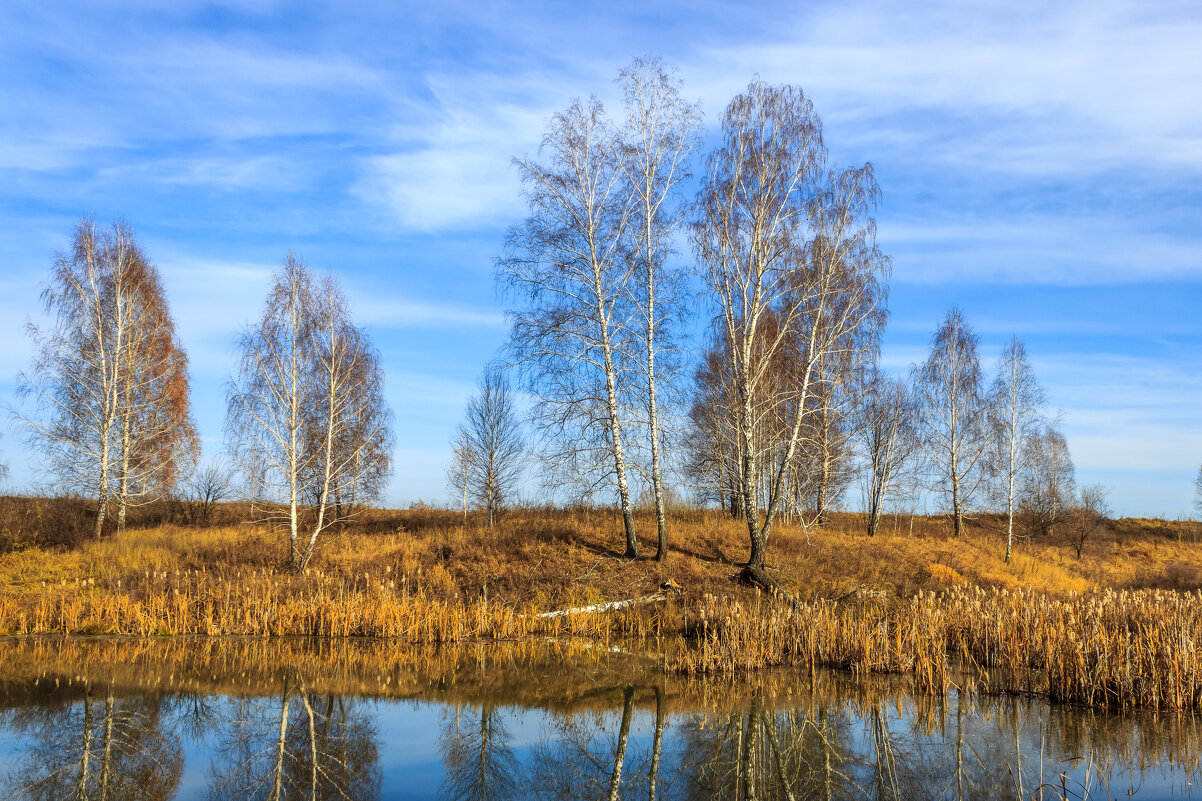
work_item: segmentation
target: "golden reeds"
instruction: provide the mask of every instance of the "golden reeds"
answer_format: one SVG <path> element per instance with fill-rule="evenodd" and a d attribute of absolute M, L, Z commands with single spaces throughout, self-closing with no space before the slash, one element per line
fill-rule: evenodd
<path fill-rule="evenodd" d="M 1058 599 L 1039 592 L 957 587 L 942 593 L 920 592 L 906 600 L 838 605 L 827 602 L 803 603 L 795 609 L 754 607 L 726 598 L 706 597 L 695 624 L 698 647 L 680 653 L 672 667 L 687 673 L 717 673 L 777 666 L 833 666 L 860 672 L 896 672 L 910 675 L 918 692 L 942 693 L 953 684 L 978 691 L 1035 693 L 1055 700 L 1107 708 L 1202 709 L 1202 672 L 1198 661 L 1202 646 L 1202 592 L 1146 591 L 1108 591 Z"/>
<path fill-rule="evenodd" d="M 607 645 L 623 639 L 637 650 L 657 654 L 672 671 L 686 676 L 726 674 L 772 667 L 834 666 L 860 673 L 902 673 L 919 693 L 939 693 L 954 685 L 989 693 L 1022 692 L 1106 708 L 1202 709 L 1199 650 L 1202 645 L 1202 594 L 1192 591 L 1102 589 L 1105 576 L 1136 576 L 1139 564 L 1189 575 L 1198 558 L 1187 545 L 1155 533 L 1095 544 L 1106 559 L 1058 560 L 1055 543 L 1032 545 L 1007 566 L 987 533 L 976 532 L 953 544 L 941 535 L 863 537 L 852 517 L 805 537 L 785 526 L 774 544 L 781 582 L 805 601 L 792 610 L 729 581 L 737 568 L 723 559 L 741 546 L 736 523 L 701 513 L 679 523 L 667 565 L 611 558 L 603 548 L 614 523 L 606 514 L 522 511 L 504 519 L 498 532 L 457 526 L 453 515 L 427 510 L 413 513 L 373 512 L 362 528 L 332 537 L 312 570 L 298 575 L 276 569 L 278 543 L 266 531 L 250 528 L 194 530 L 168 527 L 132 532 L 66 552 L 35 549 L 0 556 L 0 635 L 139 635 L 378 637 L 425 644 L 546 637 L 579 637 Z M 686 595 L 661 604 L 539 620 L 539 612 L 646 595 L 671 576 L 686 587 Z M 883 589 L 883 597 L 833 603 L 819 599 L 861 582 Z"/>

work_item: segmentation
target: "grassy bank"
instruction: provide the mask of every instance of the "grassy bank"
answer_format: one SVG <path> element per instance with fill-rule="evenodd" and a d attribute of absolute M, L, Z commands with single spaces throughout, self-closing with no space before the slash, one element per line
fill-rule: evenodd
<path fill-rule="evenodd" d="M 310 570 L 297 576 L 280 568 L 284 544 L 269 532 L 250 526 L 203 528 L 160 526 L 64 550 L 32 548 L 0 556 L 0 632 L 11 634 L 252 635 L 375 636 L 422 644 L 572 635 L 608 642 L 617 638 L 643 642 L 673 672 L 711 674 L 779 666 L 831 665 L 864 672 L 896 672 L 911 676 L 919 692 L 941 692 L 966 674 L 976 690 L 991 692 L 1024 691 L 1102 707 L 1202 708 L 1202 596 L 1194 591 L 1202 574 L 1202 551 L 1191 530 L 1157 521 L 1118 521 L 1077 558 L 1067 542 L 1048 537 L 1022 544 L 1012 564 L 1005 564 L 1001 540 L 990 520 L 978 520 L 965 538 L 953 540 L 940 520 L 899 521 L 873 539 L 860 534 L 860 520 L 849 514 L 816 531 L 783 526 L 770 544 L 769 572 L 802 603 L 793 610 L 734 582 L 746 535 L 738 523 L 711 513 L 689 513 L 673 525 L 673 551 L 666 563 L 622 560 L 613 550 L 619 520 L 606 512 L 529 511 L 511 514 L 491 533 L 446 511 L 370 512 L 353 529 L 331 535 Z M 685 590 L 662 601 L 609 613 L 540 618 L 540 612 L 653 594 L 669 578 Z"/>

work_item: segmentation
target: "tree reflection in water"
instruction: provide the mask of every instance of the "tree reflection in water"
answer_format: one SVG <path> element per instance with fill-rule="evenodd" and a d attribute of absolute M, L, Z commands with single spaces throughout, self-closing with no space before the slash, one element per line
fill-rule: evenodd
<path fill-rule="evenodd" d="M 446 713 L 441 734 L 441 744 L 446 777 L 440 793 L 441 797 L 455 801 L 501 801 L 523 797 L 518 791 L 519 763 L 509 745 L 510 733 L 501 715 L 495 707 L 486 704 L 467 712 L 461 704 Z"/>
<path fill-rule="evenodd" d="M 289 675 L 284 678 L 277 698 L 238 699 L 218 728 L 222 731 L 209 789 L 211 801 L 242 799 L 269 799 L 275 801 L 290 799 L 372 799 L 380 797 L 380 778 L 377 764 L 378 752 L 373 721 L 356 700 L 328 694 L 323 696 L 308 692 L 303 681 Z"/>
<path fill-rule="evenodd" d="M 1020 697 L 910 697 L 888 682 L 837 674 L 760 676 L 724 682 L 682 682 L 656 672 L 568 671 L 470 659 L 439 677 L 424 675 L 396 690 L 398 672 L 369 683 L 366 670 L 335 684 L 315 671 L 291 667 L 264 678 L 206 686 L 194 677 L 146 677 L 140 685 L 60 677 L 0 683 L 0 799 L 111 801 L 151 799 L 310 799 L 438 798 L 442 801 L 515 801 L 525 799 L 688 801 L 901 801 L 914 798 L 977 801 L 988 799 L 1167 798 L 1189 793 L 1199 770 L 1202 730 L 1194 716 L 1174 714 L 1107 714 Z M 412 745 L 404 748 L 380 736 L 380 730 L 401 732 Z M 409 773 L 414 766 L 429 766 L 435 773 Z"/>
<path fill-rule="evenodd" d="M 111 683 L 101 686 L 84 684 L 82 703 L 20 708 L 6 717 L 4 724 L 30 741 L 29 750 L 13 774 L 14 796 L 33 800 L 154 801 L 173 798 L 183 770 L 183 758 L 178 739 L 170 730 L 164 730 L 161 699 L 153 697 L 118 698 Z"/>

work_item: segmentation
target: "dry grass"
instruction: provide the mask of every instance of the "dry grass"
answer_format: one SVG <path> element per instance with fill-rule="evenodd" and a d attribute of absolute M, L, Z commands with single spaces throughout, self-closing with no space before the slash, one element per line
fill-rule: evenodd
<path fill-rule="evenodd" d="M 1119 521 L 1078 560 L 1066 542 L 1051 538 L 1021 544 L 1012 563 L 1006 565 L 995 521 L 981 519 L 962 540 L 950 539 L 943 521 L 923 519 L 866 538 L 856 515 L 841 515 L 822 530 L 778 529 L 769 547 L 771 574 L 804 603 L 792 612 L 733 582 L 747 537 L 740 523 L 703 511 L 680 514 L 673 523 L 673 551 L 665 564 L 618 558 L 620 520 L 613 512 L 526 510 L 511 513 L 491 533 L 442 510 L 367 513 L 354 528 L 328 537 L 309 571 L 297 576 L 282 569 L 284 546 L 278 535 L 250 526 L 203 529 L 168 526 L 132 531 L 70 550 L 30 548 L 0 556 L 0 634 L 49 634 L 374 636 L 424 643 L 519 639 L 535 635 L 650 640 L 683 673 L 715 673 L 782 665 L 833 665 L 868 672 L 901 672 L 922 692 L 945 691 L 954 668 L 967 667 L 981 689 L 1028 691 L 1093 705 L 1193 709 L 1202 704 L 1196 665 L 1202 641 L 1202 619 L 1196 615 L 1202 552 L 1179 526 L 1151 521 Z M 670 577 L 686 588 L 683 596 L 658 605 L 540 620 L 540 611 L 645 595 Z M 835 604 L 823 600 L 866 584 L 880 600 Z M 1185 590 L 1135 592 L 1147 587 Z"/>
<path fill-rule="evenodd" d="M 707 596 L 691 629 L 701 646 L 682 652 L 671 665 L 681 672 L 709 674 L 781 666 L 835 666 L 858 672 L 898 672 L 912 677 L 917 692 L 943 694 L 953 685 L 986 693 L 1017 692 L 1045 695 L 1054 700 L 1107 708 L 1202 709 L 1202 592 L 1151 591 L 1108 591 L 1057 599 L 1040 592 L 957 587 L 942 593 L 920 592 L 909 599 L 869 601 L 851 605 L 821 601 L 801 604 L 795 609 L 754 606 Z"/>

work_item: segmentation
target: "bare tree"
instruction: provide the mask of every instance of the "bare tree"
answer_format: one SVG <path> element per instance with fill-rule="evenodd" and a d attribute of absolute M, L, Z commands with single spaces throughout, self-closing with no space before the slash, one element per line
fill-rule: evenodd
<path fill-rule="evenodd" d="M 306 428 L 308 445 L 320 454 L 310 484 L 321 495 L 317 498 L 319 519 L 322 505 L 330 505 L 333 516 L 326 526 L 347 521 L 359 503 L 379 500 L 390 475 L 394 442 L 392 413 L 383 395 L 384 377 L 380 354 L 374 347 L 365 329 L 354 325 L 350 308 L 334 276 L 326 276 L 318 284 L 318 304 L 316 312 L 316 360 L 312 368 L 313 384 L 324 388 L 310 410 Z"/>
<path fill-rule="evenodd" d="M 1073 504 L 1076 491 L 1075 470 L 1065 438 L 1052 422 L 1046 425 L 1032 441 L 1033 454 L 1030 469 L 1024 477 L 1020 506 L 1029 515 L 1031 532 L 1046 535 L 1052 534 Z"/>
<path fill-rule="evenodd" d="M 1013 545 L 1014 522 L 1021 479 L 1030 467 L 1037 452 L 1033 442 L 1040 432 L 1044 394 L 1036 379 L 1022 343 L 1013 338 L 1002 354 L 990 394 L 990 437 L 993 472 L 998 478 L 1000 490 L 1005 504 L 1007 520 L 1005 561 L 1010 562 Z"/>
<path fill-rule="evenodd" d="M 260 321 L 239 336 L 240 361 L 237 376 L 229 388 L 226 432 L 230 439 L 230 450 L 243 466 L 246 480 L 255 483 L 254 497 L 283 505 L 281 512 L 269 505 L 263 511 L 269 521 L 286 521 L 289 531 L 289 562 L 294 566 L 300 563 L 299 543 L 305 472 L 311 454 L 307 452 L 304 429 L 306 405 L 311 388 L 307 386 L 309 364 L 312 359 L 312 278 L 303 262 L 289 253 L 280 272 L 274 276 Z M 244 468 L 251 463 L 257 468 L 253 472 Z"/>
<path fill-rule="evenodd" d="M 1111 510 L 1107 501 L 1108 490 L 1101 484 L 1094 483 L 1081 487 L 1076 506 L 1070 514 L 1070 542 L 1079 560 L 1085 545 L 1096 533 L 1107 525 Z"/>
<path fill-rule="evenodd" d="M 703 352 L 694 376 L 694 398 L 689 413 L 688 451 L 686 472 L 703 503 L 715 502 L 733 518 L 741 518 L 742 491 L 739 476 L 738 443 L 733 383 L 728 367 L 730 361 L 721 350 L 723 342 L 719 341 Z"/>
<path fill-rule="evenodd" d="M 502 506 L 511 496 L 523 470 L 526 447 L 521 431 L 520 420 L 508 379 L 497 364 L 486 367 L 475 394 L 468 402 L 464 422 L 460 427 L 456 439 L 464 446 L 464 486 L 485 510 L 487 526 L 492 528 Z"/>
<path fill-rule="evenodd" d="M 462 427 L 458 427 L 453 442 L 452 457 L 447 467 L 447 486 L 461 497 L 463 517 L 466 525 L 468 513 L 468 498 L 473 460 L 473 454 L 468 443 L 467 430 Z"/>
<path fill-rule="evenodd" d="M 1202 467 L 1200 467 L 1194 483 L 1195 489 L 1194 502 L 1193 502 L 1195 513 L 1202 516 Z"/>
<path fill-rule="evenodd" d="M 619 142 L 600 102 L 591 97 L 587 102 L 578 101 L 551 119 L 539 152 L 546 160 L 516 159 L 530 213 L 524 223 L 509 230 L 505 256 L 497 261 L 498 279 L 523 301 L 523 307 L 510 312 L 512 327 L 510 346 L 532 392 L 540 398 L 533 411 L 550 462 L 566 475 L 585 478 L 589 490 L 614 479 L 625 530 L 625 556 L 638 557 L 626 452 L 631 387 L 637 386 L 637 320 L 629 302 L 634 264 L 629 252 L 630 229 L 634 218 L 619 155 Z"/>
<path fill-rule="evenodd" d="M 767 542 L 798 452 L 817 382 L 818 363 L 835 351 L 851 331 L 882 322 L 884 290 L 879 280 L 888 273 L 888 261 L 877 248 L 872 216 L 879 194 L 871 167 L 828 172 L 819 119 L 799 87 L 774 87 L 756 81 L 730 102 L 723 118 L 723 142 L 707 161 L 707 174 L 698 201 L 699 216 L 692 237 L 704 277 L 720 306 L 718 327 L 728 344 L 736 400 L 740 480 L 750 544 L 747 579 L 762 577 Z M 772 419 L 782 422 L 782 434 L 762 460 L 756 444 L 756 429 Z M 766 396 L 762 387 L 782 357 L 789 367 L 778 390 Z M 763 505 L 755 487 L 764 487 Z M 757 397 L 769 400 L 757 407 Z"/>
<path fill-rule="evenodd" d="M 971 508 L 975 494 L 987 478 L 986 463 L 988 404 L 982 385 L 982 375 L 978 355 L 979 339 L 959 310 L 952 308 L 934 335 L 928 360 L 915 369 L 915 391 L 921 410 L 919 418 L 920 439 L 935 477 L 934 490 L 946 498 L 951 511 L 955 537 L 963 534 L 964 508 Z"/>
<path fill-rule="evenodd" d="M 865 465 L 866 505 L 868 514 L 867 535 L 874 536 L 877 532 L 881 514 L 886 499 L 898 489 L 897 483 L 902 469 L 918 447 L 916 436 L 916 412 L 913 396 L 904 381 L 886 378 L 878 369 L 869 373 L 862 390 L 857 423 Z"/>
<path fill-rule="evenodd" d="M 260 483 L 254 495 L 270 502 L 257 507 L 264 520 L 284 524 L 288 529 L 290 566 L 301 570 L 310 561 L 321 533 L 350 514 L 333 502 L 337 497 L 366 498 L 383 486 L 392 439 L 390 412 L 383 396 L 383 372 L 366 332 L 353 324 L 347 302 L 333 276 L 315 282 L 304 262 L 290 254 L 272 283 L 260 322 L 248 328 L 239 341 L 240 359 L 237 376 L 229 385 L 227 423 L 230 449 L 245 467 L 246 479 Z M 308 535 L 301 540 L 301 526 L 308 526 Z M 311 515 L 301 516 L 306 505 L 311 506 Z"/>
<path fill-rule="evenodd" d="M 104 230 L 86 218 L 76 227 L 70 251 L 59 254 L 42 296 L 46 314 L 54 319 L 46 331 L 29 322 L 27 327 L 36 351 L 31 369 L 18 377 L 18 395 L 36 399 L 36 411 L 30 417 L 15 412 L 60 488 L 96 497 L 95 536 L 102 534 L 110 496 L 118 497 L 118 529 L 123 528 L 129 504 L 160 497 L 172 489 L 182 468 L 196 456 L 197 439 L 188 404 L 187 360 L 174 334 L 157 270 L 148 262 L 129 227 L 119 222 Z"/>
<path fill-rule="evenodd" d="M 446 774 L 440 793 L 440 797 L 457 801 L 500 801 L 519 795 L 521 766 L 510 744 L 511 736 L 503 716 L 496 708 L 490 705 L 482 705 L 477 712 L 471 709 L 473 720 L 461 720 L 463 710 L 458 707 L 446 716 L 440 738 Z"/>
<path fill-rule="evenodd" d="M 631 194 L 633 255 L 642 283 L 631 282 L 633 301 L 639 312 L 644 348 L 648 440 L 651 458 L 650 477 L 657 523 L 657 561 L 667 558 L 667 536 L 661 451 L 661 423 L 657 384 L 672 380 L 671 361 L 665 371 L 665 354 L 670 357 L 677 326 L 683 316 L 685 305 L 681 272 L 669 270 L 668 260 L 672 254 L 672 241 L 684 222 L 685 205 L 678 198 L 678 185 L 689 178 L 688 159 L 697 144 L 701 118 L 699 105 L 686 102 L 681 95 L 681 81 L 657 59 L 639 58 L 619 75 L 625 101 L 626 120 L 620 134 L 621 164 Z"/>
<path fill-rule="evenodd" d="M 210 521 L 217 504 L 230 499 L 233 493 L 234 473 L 226 466 L 216 463 L 211 463 L 195 470 L 186 485 L 187 494 L 186 499 L 191 512 L 192 520 L 203 525 Z"/>

